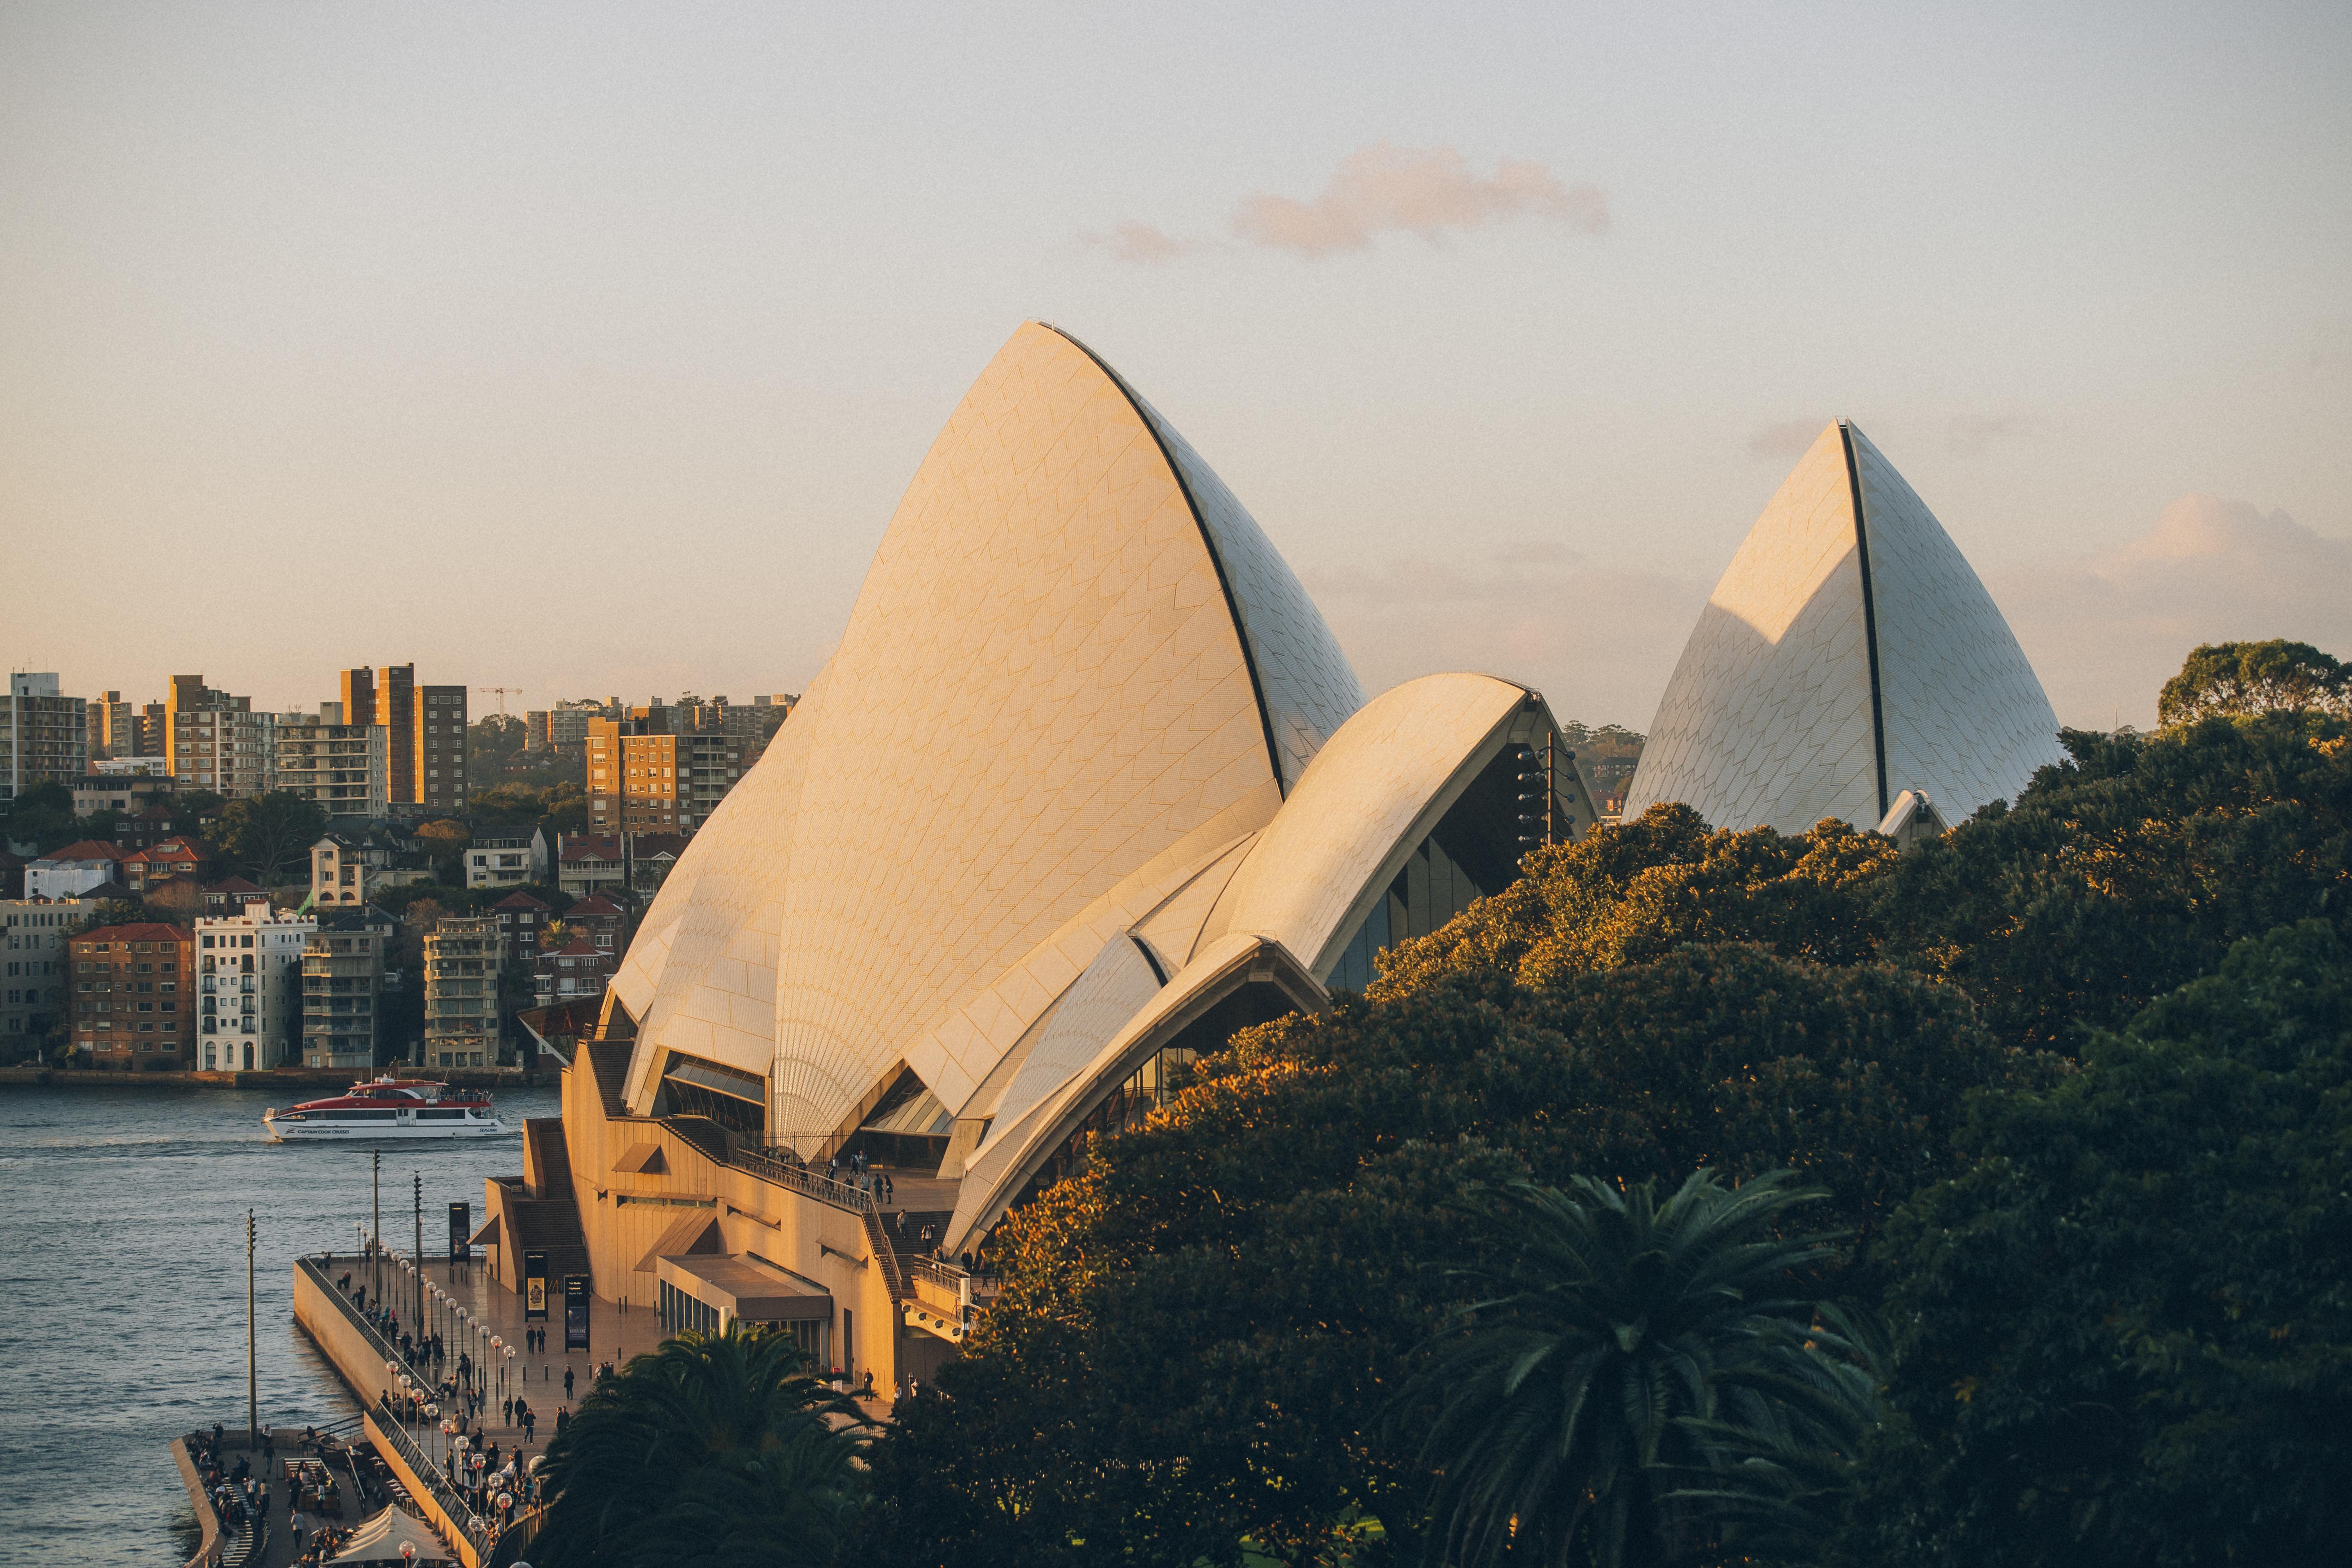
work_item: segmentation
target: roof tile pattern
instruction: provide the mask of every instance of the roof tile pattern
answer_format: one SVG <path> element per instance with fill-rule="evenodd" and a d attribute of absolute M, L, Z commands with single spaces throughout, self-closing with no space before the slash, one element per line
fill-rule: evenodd
<path fill-rule="evenodd" d="M 1111 939 L 1055 1005 L 1025 1060 L 992 1109 L 996 1126 L 1009 1131 L 1026 1111 L 1056 1091 L 1093 1059 L 1102 1047 L 1160 988 L 1160 979 L 1131 936 L 1122 934 Z"/>
<path fill-rule="evenodd" d="M 1704 610 L 1661 702 L 1623 809 L 1629 818 L 1657 801 L 1684 800 L 1718 828 L 1765 825 L 1797 833 L 1830 816 L 1872 829 L 1883 816 L 1853 489 L 1839 425 L 1829 425 L 1760 515 Z M 1861 432 L 1849 427 L 1864 496 L 1889 797 L 1908 787 L 1927 792 L 1952 822 L 2022 787 L 2037 764 L 2058 758 L 2054 717 L 2022 652 L 1979 581 L 1927 508 Z"/>
<path fill-rule="evenodd" d="M 1849 480 L 1838 427 L 1827 426 L 1767 505 L 1704 608 L 1662 700 L 1622 810 L 1629 820 L 1657 801 L 1685 801 L 1713 826 L 1737 828 L 1765 823 L 1793 833 L 1832 816 L 1869 827 L 1878 821 L 1876 769 L 1861 577 Z"/>
<path fill-rule="evenodd" d="M 1355 674 L 1324 620 L 1290 569 L 1234 493 L 1154 407 L 1136 399 L 1182 477 L 1213 542 L 1250 643 L 1268 725 L 1277 748 L 1286 792 L 1297 783 L 1323 742 L 1363 705 L 1366 699 Z"/>
<path fill-rule="evenodd" d="M 1993 799 L 2013 797 L 2039 766 L 2063 761 L 2055 714 L 2007 623 L 1959 550 L 1915 491 L 1859 429 L 1851 429 L 1871 543 L 1874 605 L 1878 626 L 1889 803 L 1906 790 L 1924 791 L 1947 822 L 1957 823 Z"/>
<path fill-rule="evenodd" d="M 947 1105 L 961 1103 L 1113 931 L 1160 902 L 1193 868 L 1271 816 L 1284 778 L 1360 700 L 1353 672 L 1262 534 L 1187 446 L 1183 485 L 1125 388 L 1075 342 L 1034 322 L 1016 332 L 952 415 L 894 516 L 835 658 L 764 759 L 698 837 L 650 910 L 614 989 L 639 1023 L 633 1099 L 663 1046 L 770 1074 L 778 1131 L 816 1138 L 836 1127 L 883 1073 L 903 1058 Z M 1186 484 L 1202 497 L 1255 640 L 1249 658 Z M 1280 763 L 1269 753 L 1252 662 L 1274 686 Z"/>
<path fill-rule="evenodd" d="M 751 773 L 719 805 L 685 857 L 664 882 L 613 984 L 638 1024 L 639 1048 L 633 1057 L 625 1090 L 634 1104 L 643 1102 L 656 1046 L 683 1052 L 766 1077 L 774 1054 L 776 939 L 782 918 L 782 889 L 807 748 L 807 732 L 788 721 Z"/>
<path fill-rule="evenodd" d="M 1529 700 L 1527 689 L 1489 676 L 1455 673 L 1418 678 L 1377 697 L 1333 736 L 1248 853 L 1200 934 L 1204 942 L 1234 931 L 1258 934 L 1281 942 L 1319 982 L 1326 981 L 1360 923 L 1414 849 L 1502 745 L 1511 721 Z"/>

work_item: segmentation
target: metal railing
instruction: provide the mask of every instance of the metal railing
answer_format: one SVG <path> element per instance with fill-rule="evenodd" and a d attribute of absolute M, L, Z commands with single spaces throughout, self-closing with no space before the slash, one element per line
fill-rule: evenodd
<path fill-rule="evenodd" d="M 485 1550 L 497 1532 L 490 1523 L 475 1514 L 439 1468 L 408 1433 L 387 1391 L 371 1407 L 385 1418 L 379 1427 L 402 1453 L 411 1470 L 431 1489 L 446 1519 L 461 1521 L 469 1538 Z M 408 1367 L 423 1380 L 431 1379 L 431 1369 L 410 1358 L 344 1296 L 316 1258 L 298 1258 L 298 1266 L 310 1273 L 313 1281 L 373 1348 L 382 1351 L 384 1360 Z"/>
<path fill-rule="evenodd" d="M 384 1417 L 378 1429 L 401 1455 L 410 1470 L 429 1489 L 445 1519 L 457 1523 L 479 1553 L 487 1553 L 498 1534 L 496 1526 L 475 1512 L 426 1450 L 409 1432 L 387 1394 L 380 1397 L 375 1408 Z"/>
<path fill-rule="evenodd" d="M 851 1183 L 844 1182 L 812 1170 L 806 1166 L 730 1139 L 729 1142 L 729 1162 L 778 1185 L 793 1189 L 844 1211 L 861 1214 L 875 1206 L 871 1194 Z"/>
<path fill-rule="evenodd" d="M 940 1314 L 961 1327 L 971 1302 L 971 1278 L 963 1269 L 933 1258 L 916 1256 L 905 1260 L 915 1298 L 932 1311 Z"/>

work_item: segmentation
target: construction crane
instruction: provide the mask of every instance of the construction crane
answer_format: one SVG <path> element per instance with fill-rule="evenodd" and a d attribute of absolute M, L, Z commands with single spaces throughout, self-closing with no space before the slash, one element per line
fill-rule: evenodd
<path fill-rule="evenodd" d="M 495 693 L 499 699 L 499 710 L 502 717 L 506 714 L 505 700 L 509 695 L 521 696 L 525 689 L 499 686 L 497 687 L 477 687 L 474 690 Z"/>

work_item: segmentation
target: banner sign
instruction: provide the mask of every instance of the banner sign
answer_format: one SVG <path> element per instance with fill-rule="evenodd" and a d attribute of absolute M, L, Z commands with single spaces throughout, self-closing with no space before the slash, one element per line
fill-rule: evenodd
<path fill-rule="evenodd" d="M 467 1202 L 451 1202 L 448 1206 L 449 1239 L 449 1259 L 453 1262 L 467 1262 L 470 1258 L 470 1205 Z"/>
<path fill-rule="evenodd" d="M 587 1351 L 590 1347 L 590 1281 L 587 1276 L 566 1276 L 564 1282 L 564 1348 L 568 1351 Z"/>
<path fill-rule="evenodd" d="M 545 1321 L 550 1315 L 549 1291 L 546 1251 L 539 1249 L 526 1249 L 522 1255 L 524 1312 L 527 1321 Z"/>

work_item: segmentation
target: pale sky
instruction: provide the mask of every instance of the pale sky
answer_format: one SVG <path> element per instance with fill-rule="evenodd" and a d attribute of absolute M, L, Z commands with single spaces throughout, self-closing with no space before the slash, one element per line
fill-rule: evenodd
<path fill-rule="evenodd" d="M 1024 317 L 1060 324 L 1118 366 L 1217 468 L 1300 573 L 1372 690 L 1428 669 L 1479 668 L 1540 686 L 1560 716 L 1644 727 L 1706 591 L 1813 429 L 1839 415 L 1856 420 L 1933 508 L 1996 594 L 2066 722 L 2151 721 L 2156 689 L 2196 640 L 2291 635 L 2352 656 L 2352 15 L 2346 5 L 1447 6 L 124 5 L 15 2 L 0 8 L 0 658 L 145 700 L 186 671 L 277 708 L 314 705 L 348 664 L 415 661 L 420 679 L 523 688 L 517 708 L 572 695 L 799 691 L 824 659 L 898 498 L 964 388 Z"/>

